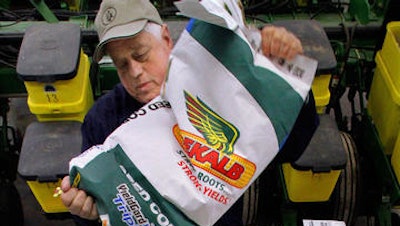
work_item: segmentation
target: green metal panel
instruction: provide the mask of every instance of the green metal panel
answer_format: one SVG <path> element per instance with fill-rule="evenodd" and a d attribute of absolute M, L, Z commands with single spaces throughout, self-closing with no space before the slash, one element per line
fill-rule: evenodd
<path fill-rule="evenodd" d="M 106 92 L 110 90 L 117 84 L 120 82 L 115 66 L 111 63 L 106 63 L 108 64 L 100 64 L 96 80 L 95 92 L 95 96 L 98 97 Z"/>
<path fill-rule="evenodd" d="M 398 202 L 400 198 L 400 188 L 391 166 L 389 159 L 390 156 L 386 156 L 385 154 L 377 132 L 375 127 L 372 123 L 372 120 L 366 111 L 362 120 L 358 126 L 360 126 L 357 131 L 359 132 L 359 144 L 362 151 L 364 151 L 372 162 L 374 168 L 378 175 L 377 180 L 375 186 L 382 186 L 382 197 L 387 196 L 390 198 L 388 202 L 394 204 Z"/>
<path fill-rule="evenodd" d="M 17 96 L 26 95 L 26 90 L 23 82 L 17 75 L 15 69 L 11 68 L 0 68 L 0 96 Z"/>
<path fill-rule="evenodd" d="M 8 9 L 10 6 L 11 0 L 1 0 L 0 3 L 0 8 L 3 8 Z"/>
<path fill-rule="evenodd" d="M 370 10 L 370 6 L 367 0 L 351 0 L 350 3 L 349 11 L 351 15 L 355 17 L 355 19 L 361 23 L 362 24 L 367 24 L 369 21 Z"/>

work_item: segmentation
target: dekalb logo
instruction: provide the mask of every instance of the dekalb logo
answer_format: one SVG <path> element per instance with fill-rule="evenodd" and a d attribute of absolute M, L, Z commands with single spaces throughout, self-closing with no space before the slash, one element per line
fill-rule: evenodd
<path fill-rule="evenodd" d="M 234 149 L 233 147 L 240 134 L 236 127 L 217 114 L 203 102 L 199 98 L 195 98 L 185 91 L 185 95 L 188 119 L 195 128 L 201 133 L 204 138 L 198 136 L 182 130 L 176 124 L 173 129 L 175 137 L 181 145 L 183 149 L 191 160 L 192 164 L 206 171 L 236 187 L 241 188 L 247 185 L 252 177 L 256 168 L 255 164 L 240 156 L 233 153 Z"/>
<path fill-rule="evenodd" d="M 207 143 L 217 150 L 229 155 L 233 153 L 233 146 L 239 137 L 239 132 L 236 127 L 221 117 L 217 114 L 210 108 L 198 98 L 196 99 L 186 91 L 184 92 L 186 101 L 187 113 L 189 120 L 192 124 L 203 136 L 207 141 Z"/>

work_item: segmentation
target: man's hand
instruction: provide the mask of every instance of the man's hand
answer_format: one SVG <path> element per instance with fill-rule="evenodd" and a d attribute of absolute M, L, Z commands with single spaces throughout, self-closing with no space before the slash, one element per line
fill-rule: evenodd
<path fill-rule="evenodd" d="M 79 217 L 91 220 L 94 220 L 99 218 L 96 205 L 92 197 L 87 195 L 85 191 L 74 188 L 70 186 L 69 175 L 63 178 L 61 184 L 61 188 L 63 192 L 61 195 L 61 199 L 64 205 L 67 207 L 71 214 L 79 216 Z"/>
<path fill-rule="evenodd" d="M 264 55 L 268 57 L 273 56 L 282 58 L 290 60 L 298 54 L 303 53 L 302 45 L 299 39 L 295 35 L 288 31 L 284 27 L 280 27 L 267 25 L 261 31 L 261 48 Z"/>

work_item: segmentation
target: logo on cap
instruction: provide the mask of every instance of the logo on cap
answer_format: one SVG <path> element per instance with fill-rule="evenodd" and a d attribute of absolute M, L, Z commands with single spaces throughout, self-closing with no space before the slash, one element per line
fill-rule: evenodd
<path fill-rule="evenodd" d="M 116 17 L 117 11 L 114 7 L 110 7 L 106 9 L 102 17 L 102 21 L 103 25 L 107 25 L 111 23 Z"/>

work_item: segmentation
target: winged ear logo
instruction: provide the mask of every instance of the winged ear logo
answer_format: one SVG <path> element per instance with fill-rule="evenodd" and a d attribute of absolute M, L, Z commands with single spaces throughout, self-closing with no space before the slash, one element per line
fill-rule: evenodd
<path fill-rule="evenodd" d="M 234 125 L 227 121 L 215 112 L 200 99 L 198 97 L 196 98 L 186 91 L 184 91 L 186 101 L 186 105 L 188 118 L 192 125 L 202 134 L 204 138 L 210 146 L 219 151 L 229 155 L 234 152 L 234 144 L 238 139 L 240 134 L 238 130 Z"/>

